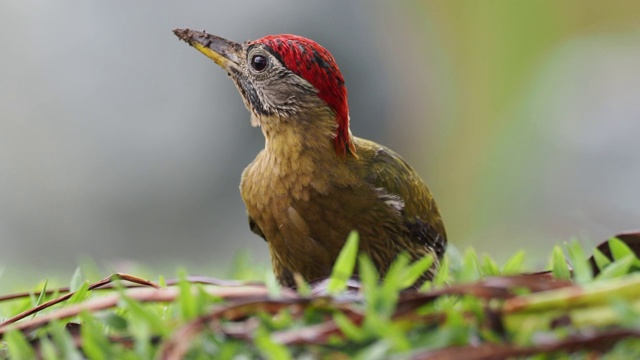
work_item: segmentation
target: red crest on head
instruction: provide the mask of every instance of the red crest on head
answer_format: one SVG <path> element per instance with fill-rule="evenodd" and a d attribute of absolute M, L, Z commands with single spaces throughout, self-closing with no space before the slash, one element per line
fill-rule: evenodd
<path fill-rule="evenodd" d="M 267 46 L 282 62 L 287 68 L 313 85 L 318 91 L 318 96 L 327 103 L 336 115 L 337 126 L 335 141 L 336 152 L 341 155 L 346 154 L 348 148 L 354 154 L 354 149 L 349 137 L 349 119 L 346 87 L 344 85 L 344 79 L 331 53 L 319 44 L 307 38 L 288 34 L 270 35 L 254 41 L 249 44 L 261 44 Z"/>

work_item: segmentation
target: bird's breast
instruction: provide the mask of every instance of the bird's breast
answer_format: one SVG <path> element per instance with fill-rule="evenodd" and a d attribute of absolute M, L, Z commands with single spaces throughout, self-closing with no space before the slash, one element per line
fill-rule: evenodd
<path fill-rule="evenodd" d="M 249 214 L 258 225 L 270 241 L 274 234 L 283 232 L 283 228 L 292 226 L 299 231 L 299 236 L 308 235 L 308 228 L 299 208 L 304 207 L 311 197 L 312 193 L 326 192 L 329 184 L 322 176 L 318 176 L 315 164 L 307 159 L 300 157 L 283 158 L 274 156 L 263 150 L 249 166 L 244 170 L 240 186 L 241 193 Z"/>

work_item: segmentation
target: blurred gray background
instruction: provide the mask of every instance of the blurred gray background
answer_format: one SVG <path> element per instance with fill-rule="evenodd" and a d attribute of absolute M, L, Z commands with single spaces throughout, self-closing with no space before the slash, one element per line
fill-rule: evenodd
<path fill-rule="evenodd" d="M 269 264 L 266 243 L 249 232 L 238 185 L 241 172 L 263 146 L 261 131 L 250 127 L 249 116 L 230 80 L 216 65 L 172 35 L 171 29 L 188 26 L 242 42 L 277 33 L 293 33 L 314 39 L 334 53 L 348 84 L 353 133 L 389 146 L 403 155 L 426 179 L 438 199 L 451 241 L 461 248 L 471 245 L 500 259 L 521 248 L 544 257 L 552 245 L 577 235 L 589 245 L 622 230 L 640 226 L 640 5 L 593 2 L 496 2 L 486 6 L 459 2 L 271 1 L 223 2 L 95 1 L 1 1 L 0 9 L 0 265 L 10 274 L 71 272 L 83 255 L 113 267 L 131 262 L 169 271 L 175 266 L 216 271 L 227 267 L 237 251 L 245 248 L 256 263 Z"/>

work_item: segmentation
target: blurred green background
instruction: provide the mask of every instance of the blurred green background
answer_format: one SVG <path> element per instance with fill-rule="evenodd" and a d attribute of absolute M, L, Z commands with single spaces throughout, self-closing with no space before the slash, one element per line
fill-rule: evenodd
<path fill-rule="evenodd" d="M 461 248 L 471 245 L 500 259 L 519 249 L 528 250 L 533 264 L 543 264 L 551 245 L 575 236 L 592 245 L 620 231 L 640 227 L 640 3 L 627 1 L 366 1 L 268 2 L 128 1 L 85 2 L 33 0 L 0 2 L 0 263 L 5 270 L 4 282 L 16 275 L 42 277 L 50 273 L 70 273 L 83 255 L 117 270 L 127 271 L 133 263 L 167 271 L 178 265 L 210 272 L 226 268 L 238 249 L 246 249 L 255 263 L 269 264 L 266 244 L 249 232 L 243 205 L 237 189 L 241 172 L 263 145 L 262 134 L 249 126 L 249 116 L 231 82 L 218 67 L 174 37 L 170 30 L 177 27 L 199 28 L 240 42 L 275 33 L 296 33 L 316 40 L 334 53 L 348 84 L 353 133 L 389 146 L 404 156 L 428 182 L 440 205 L 451 241 Z"/>

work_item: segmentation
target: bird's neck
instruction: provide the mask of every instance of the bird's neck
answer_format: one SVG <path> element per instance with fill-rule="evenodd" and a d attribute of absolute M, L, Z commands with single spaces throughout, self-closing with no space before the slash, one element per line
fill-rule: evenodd
<path fill-rule="evenodd" d="M 312 120 L 291 118 L 279 118 L 272 121 L 262 121 L 261 126 L 265 139 L 265 151 L 269 156 L 278 160 L 278 162 L 301 161 L 309 160 L 322 163 L 338 161 L 339 157 L 335 155 L 334 140 L 336 128 L 335 121 L 328 119 L 317 118 Z"/>
<path fill-rule="evenodd" d="M 357 174 L 351 171 L 355 158 L 351 156 L 340 156 L 334 149 L 335 123 L 321 118 L 316 118 L 314 122 L 303 119 L 261 119 L 260 125 L 265 137 L 265 148 L 247 168 L 243 174 L 241 186 L 244 199 L 252 198 L 256 209 L 265 209 L 269 207 L 275 196 L 286 196 L 297 201 L 310 199 L 311 193 L 327 194 L 333 186 L 345 186 L 358 182 Z"/>
<path fill-rule="evenodd" d="M 265 137 L 265 149 L 261 152 L 245 174 L 246 182 L 258 181 L 262 184 L 269 183 L 269 189 L 280 189 L 296 199 L 308 199 L 311 190 L 321 193 L 326 193 L 331 186 L 351 180 L 348 170 L 348 159 L 337 154 L 334 147 L 335 123 L 326 119 L 316 118 L 312 121 L 305 119 L 293 119 L 287 118 L 261 122 L 261 127 Z"/>

